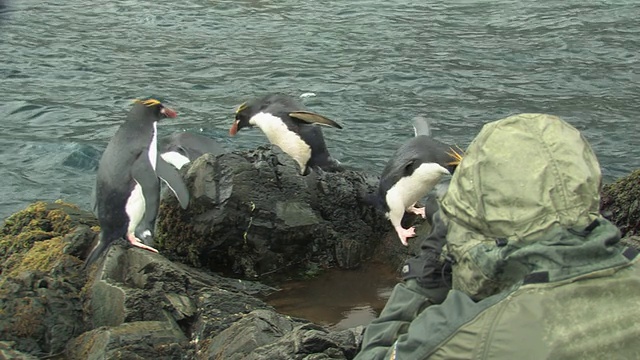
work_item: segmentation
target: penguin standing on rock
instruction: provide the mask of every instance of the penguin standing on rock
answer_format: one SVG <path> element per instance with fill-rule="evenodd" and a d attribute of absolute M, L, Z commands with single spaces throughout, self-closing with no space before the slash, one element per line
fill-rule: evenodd
<path fill-rule="evenodd" d="M 116 239 L 125 238 L 133 245 L 150 251 L 157 252 L 153 247 L 145 244 L 151 238 L 160 202 L 160 178 L 166 182 L 184 209 L 188 205 L 189 197 L 188 191 L 178 171 L 166 162 L 158 155 L 157 140 L 157 122 L 164 118 L 176 118 L 176 112 L 154 99 L 136 100 L 124 123 L 119 128 L 107 146 L 100 160 L 97 174 L 93 207 L 101 228 L 99 241 L 89 255 L 85 263 L 85 269 L 99 258 Z"/>
<path fill-rule="evenodd" d="M 415 236 L 415 227 L 405 229 L 400 225 L 405 211 L 420 215 L 425 218 L 425 207 L 417 208 L 415 204 L 437 185 L 443 175 L 451 175 L 462 159 L 462 155 L 451 147 L 432 138 L 429 125 L 426 119 L 419 117 L 414 119 L 415 137 L 406 142 L 394 153 L 382 172 L 377 193 L 371 195 L 370 200 L 375 206 L 383 211 L 394 227 L 403 245 L 408 246 L 407 239 Z"/>
<path fill-rule="evenodd" d="M 294 99 L 288 96 L 280 94 L 270 94 L 244 103 L 237 109 L 234 122 L 229 132 L 232 137 L 242 128 L 256 126 L 260 128 L 272 144 L 276 145 L 296 161 L 300 168 L 300 175 L 309 175 L 309 169 L 316 167 L 326 171 L 341 171 L 342 167 L 339 162 L 331 157 L 326 147 L 321 128 L 315 124 L 330 126 L 339 129 L 343 128 L 336 122 L 318 114 L 308 111 Z"/>

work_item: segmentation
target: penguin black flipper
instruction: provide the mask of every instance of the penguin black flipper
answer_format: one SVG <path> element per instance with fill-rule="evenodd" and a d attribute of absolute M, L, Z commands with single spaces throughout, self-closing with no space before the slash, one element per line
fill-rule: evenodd
<path fill-rule="evenodd" d="M 163 180 L 174 194 L 178 200 L 183 209 L 187 209 L 189 202 L 189 193 L 182 177 L 175 167 L 174 167 L 159 156 L 157 163 L 156 170 L 157 176 Z"/>
<path fill-rule="evenodd" d="M 156 173 L 157 177 L 164 181 L 174 194 L 178 200 L 183 209 L 187 208 L 189 201 L 189 192 L 179 172 L 169 163 L 162 159 L 162 157 L 158 157 L 156 165 Z M 150 197 L 144 194 L 144 185 L 139 183 L 143 189 L 143 193 L 145 204 L 145 209 L 143 217 L 140 222 L 136 227 L 135 231 L 135 235 L 138 239 L 142 240 L 144 244 L 152 246 L 158 206 L 160 201 L 160 190 L 158 186 L 157 197 Z M 150 177 L 145 174 L 141 174 L 141 179 L 151 184 Z"/>
<path fill-rule="evenodd" d="M 135 234 L 138 239 L 142 240 L 153 235 L 154 226 L 159 207 L 160 197 L 160 181 L 153 168 L 146 153 L 141 153 L 133 163 L 130 170 L 131 176 L 140 187 L 142 199 L 130 199 L 127 207 L 141 206 L 137 204 L 131 204 L 131 202 L 144 202 L 144 212 L 139 222 L 135 228 Z"/>
<path fill-rule="evenodd" d="M 343 127 L 334 121 L 323 116 L 312 112 L 306 111 L 295 111 L 288 114 L 291 118 L 297 119 L 309 124 L 317 124 L 329 126 L 341 129 Z"/>

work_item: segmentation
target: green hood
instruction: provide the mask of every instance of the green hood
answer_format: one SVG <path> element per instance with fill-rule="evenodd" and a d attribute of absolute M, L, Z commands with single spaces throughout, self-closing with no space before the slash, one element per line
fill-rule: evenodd
<path fill-rule="evenodd" d="M 534 269 L 530 264 L 508 264 L 508 258 L 517 250 L 549 239 L 545 235 L 569 229 L 583 230 L 599 217 L 599 193 L 601 182 L 600 168 L 593 150 L 577 129 L 555 116 L 540 114 L 521 114 L 486 124 L 470 145 L 461 163 L 453 176 L 448 190 L 440 203 L 448 226 L 447 251 L 456 261 L 453 268 L 454 288 L 464 291 L 474 298 L 483 298 L 513 284 Z M 600 219 L 606 233 L 617 232 L 607 220 Z"/>

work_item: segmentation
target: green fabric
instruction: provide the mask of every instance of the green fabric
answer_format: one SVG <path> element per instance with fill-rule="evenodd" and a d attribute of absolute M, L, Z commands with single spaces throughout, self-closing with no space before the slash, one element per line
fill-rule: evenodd
<path fill-rule="evenodd" d="M 508 247 L 520 248 L 535 241 L 554 227 L 582 229 L 598 217 L 599 197 L 601 174 L 598 162 L 594 153 L 579 131 L 557 117 L 541 114 L 521 114 L 487 124 L 470 145 L 462 161 L 453 176 L 448 190 L 441 203 L 441 207 L 448 221 L 448 245 L 445 251 L 455 260 L 453 286 L 479 300 L 513 284 L 528 268 L 520 268 L 520 263 L 504 264 L 506 254 L 514 249 L 496 248 L 496 239 L 508 242 Z M 513 276 L 503 276 L 505 266 L 515 266 Z"/>
<path fill-rule="evenodd" d="M 579 278 L 568 279 L 562 282 L 525 285 L 505 297 L 504 293 L 487 298 L 478 304 L 486 302 L 500 296 L 500 302 L 487 308 L 472 320 L 460 327 L 443 342 L 434 347 L 427 348 L 427 343 L 423 342 L 422 347 L 406 348 L 401 343 L 396 346 L 396 359 L 533 359 L 640 359 L 639 326 L 637 320 L 640 315 L 640 268 L 637 263 L 632 266 L 623 265 L 619 267 L 601 270 Z M 427 327 L 421 330 L 422 336 L 437 333 L 437 328 Z M 416 319 L 414 323 L 433 324 L 426 310 L 423 322 Z M 456 319 L 455 308 L 449 308 L 446 316 Z M 412 328 L 413 322 L 407 335 L 421 336 Z"/>
<path fill-rule="evenodd" d="M 377 319 L 372 322 L 367 328 L 364 335 L 363 342 L 364 347 L 355 359 L 383 359 L 400 334 L 406 333 L 410 323 L 426 308 L 432 305 L 430 299 L 436 297 L 441 297 L 444 289 L 426 289 L 418 285 L 414 278 L 403 283 L 396 285 L 385 307 Z"/>
<path fill-rule="evenodd" d="M 511 261 L 531 261 L 540 265 L 535 271 L 548 270 L 550 282 L 522 285 L 522 280 L 498 293 L 476 302 L 464 292 L 452 289 L 442 304 L 429 306 L 432 295 L 427 292 L 435 290 L 416 287 L 415 282 L 397 285 L 379 318 L 373 321 L 365 331 L 362 348 L 356 359 L 559 359 L 640 358 L 640 342 L 636 341 L 640 331 L 637 321 L 640 316 L 640 267 L 636 259 L 634 264 L 622 254 L 627 248 L 618 245 L 619 233 L 605 222 L 586 235 L 569 232 L 549 233 L 550 237 L 511 253 Z"/>

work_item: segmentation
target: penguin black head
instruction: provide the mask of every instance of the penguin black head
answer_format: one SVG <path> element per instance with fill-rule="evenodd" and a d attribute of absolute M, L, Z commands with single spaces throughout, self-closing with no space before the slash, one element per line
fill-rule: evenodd
<path fill-rule="evenodd" d="M 146 99 L 139 99 L 133 100 L 135 104 L 133 111 L 147 116 L 142 116 L 139 118 L 146 119 L 152 119 L 155 121 L 165 118 L 173 118 L 177 117 L 177 112 L 174 110 L 165 106 L 158 100 L 151 98 Z"/>
<path fill-rule="evenodd" d="M 255 126 L 259 126 L 253 119 L 254 116 L 262 112 L 270 114 L 274 116 L 271 120 L 279 121 L 288 120 L 294 121 L 289 114 L 299 110 L 303 110 L 303 106 L 293 99 L 293 98 L 283 94 L 269 94 L 264 96 L 254 98 L 241 104 L 236 110 L 234 123 L 229 132 L 232 137 L 242 128 L 250 128 Z"/>
<path fill-rule="evenodd" d="M 258 105 L 254 99 L 253 101 L 242 103 L 237 109 L 235 115 L 235 119 L 234 123 L 229 132 L 230 136 L 235 136 L 238 131 L 243 128 L 247 128 L 255 126 L 249 121 L 255 114 L 259 112 L 260 108 L 259 103 Z"/>

